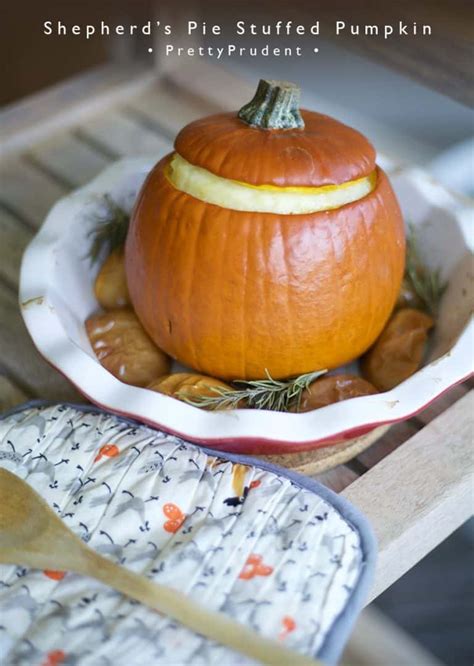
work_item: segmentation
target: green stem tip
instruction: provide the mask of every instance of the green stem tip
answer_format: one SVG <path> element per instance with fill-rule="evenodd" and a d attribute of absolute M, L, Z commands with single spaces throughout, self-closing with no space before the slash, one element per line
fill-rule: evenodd
<path fill-rule="evenodd" d="M 304 129 L 304 122 L 299 109 L 300 95 L 300 87 L 290 82 L 260 79 L 255 95 L 252 100 L 241 108 L 237 115 L 240 119 L 252 126 L 267 129 Z"/>

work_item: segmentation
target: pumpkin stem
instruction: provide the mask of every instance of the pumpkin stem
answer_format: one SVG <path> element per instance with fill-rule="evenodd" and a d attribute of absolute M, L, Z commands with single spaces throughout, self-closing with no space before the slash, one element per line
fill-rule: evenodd
<path fill-rule="evenodd" d="M 260 79 L 255 95 L 252 100 L 241 108 L 237 115 L 240 119 L 252 126 L 267 129 L 304 129 L 304 122 L 299 111 L 300 90 L 298 86 L 290 82 Z"/>

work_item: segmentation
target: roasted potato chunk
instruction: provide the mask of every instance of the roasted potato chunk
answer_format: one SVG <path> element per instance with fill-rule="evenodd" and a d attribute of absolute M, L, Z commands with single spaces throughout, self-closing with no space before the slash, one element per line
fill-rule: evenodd
<path fill-rule="evenodd" d="M 97 300 L 104 309 L 109 310 L 129 306 L 131 301 L 129 296 L 126 278 L 124 259 L 124 254 L 122 250 L 115 250 L 107 258 L 98 273 L 94 286 L 94 292 Z"/>
<path fill-rule="evenodd" d="M 100 363 L 116 377 L 126 383 L 138 386 L 146 386 L 154 379 L 168 372 L 170 367 L 170 358 L 154 344 L 145 331 L 132 309 L 116 309 L 105 313 L 91 316 L 86 322 L 86 330 L 92 347 Z"/>
<path fill-rule="evenodd" d="M 423 312 L 410 308 L 399 309 L 394 313 L 383 331 L 371 349 L 366 353 L 361 362 L 361 368 L 364 376 L 380 391 L 386 391 L 396 386 L 416 372 L 420 365 L 424 354 L 428 333 L 434 323 L 432 318 Z"/>
<path fill-rule="evenodd" d="M 204 397 L 214 397 L 218 394 L 211 387 L 219 387 L 225 389 L 231 389 L 229 385 L 217 379 L 204 375 L 189 373 L 176 373 L 162 376 L 151 383 L 147 388 L 176 398 L 185 401 L 191 401 Z"/>
<path fill-rule="evenodd" d="M 322 377 L 312 382 L 308 388 L 303 391 L 299 404 L 291 411 L 306 412 L 341 401 L 356 397 L 377 393 L 376 388 L 366 380 L 356 375 L 343 374 Z"/>

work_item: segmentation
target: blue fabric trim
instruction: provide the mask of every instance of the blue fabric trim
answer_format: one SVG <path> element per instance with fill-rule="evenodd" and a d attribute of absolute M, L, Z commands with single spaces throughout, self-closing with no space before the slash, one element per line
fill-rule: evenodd
<path fill-rule="evenodd" d="M 363 558 L 363 568 L 349 601 L 328 634 L 316 657 L 330 666 L 337 664 L 355 622 L 364 605 L 373 577 L 375 566 L 377 547 L 375 536 L 366 517 L 348 501 L 315 480 L 297 473 L 248 455 L 232 454 L 214 450 L 189 442 L 192 446 L 197 446 L 208 454 L 222 459 L 255 467 L 285 477 L 300 487 L 313 492 L 333 506 L 360 535 Z M 34 407 L 46 407 L 61 404 L 86 413 L 108 414 L 120 421 L 144 427 L 153 431 L 153 428 L 133 419 L 115 415 L 95 406 L 86 404 L 60 403 L 42 400 L 32 400 L 15 407 L 0 415 L 0 420 Z"/>

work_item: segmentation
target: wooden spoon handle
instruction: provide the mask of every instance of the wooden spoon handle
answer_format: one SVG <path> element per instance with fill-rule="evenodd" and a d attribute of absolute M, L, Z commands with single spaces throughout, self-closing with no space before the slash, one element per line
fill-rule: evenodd
<path fill-rule="evenodd" d="M 262 637 L 254 631 L 218 612 L 207 610 L 178 591 L 151 581 L 94 553 L 88 564 L 86 573 L 109 586 L 174 619 L 196 632 L 264 664 L 288 666 L 314 666 L 322 663 L 318 661 L 290 650 L 273 640 Z"/>

